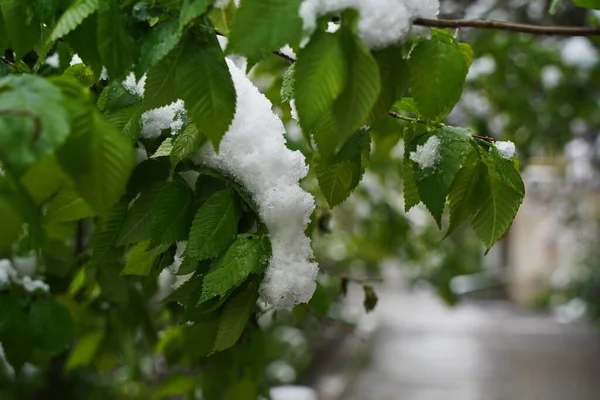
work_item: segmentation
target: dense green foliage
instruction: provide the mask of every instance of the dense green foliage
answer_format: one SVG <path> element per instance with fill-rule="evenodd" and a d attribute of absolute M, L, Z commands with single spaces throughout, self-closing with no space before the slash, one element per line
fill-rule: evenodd
<path fill-rule="evenodd" d="M 433 29 L 430 34 L 382 49 L 369 50 L 356 35 L 356 13 L 342 12 L 339 31 L 328 33 L 322 23 L 302 48 L 303 33 L 298 1 L 244 0 L 239 10 L 232 4 L 218 9 L 208 0 L 169 1 L 69 0 L 41 1 L 0 0 L 0 138 L 0 259 L 35 258 L 37 274 L 43 275 L 51 290 L 31 290 L 7 278 L 0 280 L 0 341 L 10 367 L 0 364 L 0 398 L 33 398 L 60 393 L 63 398 L 165 398 L 201 389 L 205 399 L 255 399 L 269 390 L 263 368 L 278 356 L 271 351 L 272 332 L 259 326 L 258 317 L 268 305 L 256 306 L 271 250 L 270 235 L 248 190 L 232 177 L 189 161 L 203 145 L 218 148 L 234 117 L 238 100 L 225 55 L 244 55 L 259 76 L 267 70 L 278 82 L 267 96 L 287 114 L 294 99 L 304 140 L 289 145 L 303 152 L 312 168 L 305 186 L 314 192 L 319 204 L 306 233 L 319 236 L 327 210 L 347 201 L 369 168 L 382 171 L 390 160 L 389 150 L 402 140 L 401 174 L 406 212 L 422 202 L 440 228 L 447 224 L 447 235 L 467 221 L 488 250 L 507 232 L 525 195 L 515 154 L 503 152 L 490 137 L 443 123 L 459 100 L 474 53 L 447 30 Z M 183 99 L 187 113 L 179 130 L 166 129 L 157 137 L 142 137 L 144 112 L 173 103 Z M 355 236 L 368 249 L 410 239 L 406 220 L 393 220 L 389 204 L 382 203 L 366 223 L 406 227 L 405 235 L 385 235 L 390 243 L 368 243 L 368 237 Z M 298 305 L 287 316 L 301 322 L 310 314 L 324 318 L 332 301 L 320 284 L 311 303 Z M 158 276 L 178 259 L 182 265 L 174 274 L 191 276 L 169 294 L 162 293 Z M 122 83 L 129 75 L 146 76 L 143 97 Z M 270 53 L 287 43 L 298 53 L 294 64 Z M 142 144 L 151 158 L 136 163 L 136 147 Z M 365 286 L 367 310 L 377 301 L 370 286 Z M 431 279 L 443 281 L 441 292 L 449 288 L 444 271 Z M 55 68 L 44 61 L 55 53 L 60 57 Z M 159 368 L 149 366 L 158 354 L 166 365 Z M 200 174 L 191 185 L 184 177 L 192 170 Z M 230 41 L 224 52 L 217 38 L 227 35 Z M 381 135 L 385 124 L 395 124 L 391 135 Z M 598 7 L 597 2 L 575 1 L 583 7 Z M 178 242 L 188 241 L 183 254 L 178 254 Z M 84 63 L 68 65 L 76 53 Z"/>

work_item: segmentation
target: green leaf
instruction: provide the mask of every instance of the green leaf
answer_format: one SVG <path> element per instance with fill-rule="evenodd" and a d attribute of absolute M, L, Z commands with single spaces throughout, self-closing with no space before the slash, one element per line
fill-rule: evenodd
<path fill-rule="evenodd" d="M 0 3 L 0 10 L 4 20 L 5 31 L 8 35 L 12 49 L 16 54 L 16 58 L 19 59 L 27 53 L 32 50 L 36 43 L 40 40 L 41 34 L 39 22 L 36 17 L 31 15 L 32 11 L 29 6 L 28 2 L 21 0 L 2 0 Z"/>
<path fill-rule="evenodd" d="M 190 279 L 186 280 L 183 284 L 179 286 L 165 298 L 161 301 L 166 302 L 178 302 L 187 306 L 192 298 L 198 299 L 197 295 L 201 290 L 203 279 L 203 275 L 199 274 L 194 274 Z"/>
<path fill-rule="evenodd" d="M 23 75 L 10 75 L 0 79 L 0 156 L 5 168 L 17 174 L 22 174 L 27 167 L 35 163 L 38 159 L 51 154 L 65 141 L 69 133 L 69 125 L 68 116 L 63 106 L 63 97 L 60 90 L 43 78 L 34 75 L 27 74 Z"/>
<path fill-rule="evenodd" d="M 284 75 L 281 90 L 281 99 L 282 103 L 290 103 L 294 96 L 295 72 L 295 64 L 292 64 L 287 70 Z"/>
<path fill-rule="evenodd" d="M 403 178 L 404 186 L 403 184 L 404 196 L 404 207 L 406 213 L 415 206 L 421 202 L 419 195 L 418 188 L 414 176 L 413 162 L 405 158 L 403 161 Z"/>
<path fill-rule="evenodd" d="M 346 84 L 348 73 L 348 69 L 342 44 L 339 33 L 333 34 L 317 31 L 312 37 L 309 43 L 300 51 L 296 65 L 295 100 L 301 127 L 309 133 L 317 127 L 326 113 L 331 110 L 335 99 L 341 94 Z"/>
<path fill-rule="evenodd" d="M 181 39 L 181 35 L 178 31 L 178 23 L 174 20 L 168 20 L 157 25 L 142 39 L 140 47 L 140 56 L 135 68 L 136 76 L 140 77 L 168 55 L 177 45 Z"/>
<path fill-rule="evenodd" d="M 325 289 L 321 284 L 317 282 L 316 289 L 312 297 L 308 303 L 308 306 L 320 317 L 325 317 L 330 309 L 332 303 L 332 299 Z"/>
<path fill-rule="evenodd" d="M 450 224 L 446 236 L 450 235 L 461 223 L 475 215 L 482 206 L 482 201 L 490 189 L 486 185 L 486 179 L 487 169 L 485 165 L 481 160 L 478 151 L 472 146 L 466 155 L 462 167 L 457 174 L 450 188 L 448 198 L 450 213 Z"/>
<path fill-rule="evenodd" d="M 68 178 L 60 168 L 54 155 L 43 158 L 30 167 L 27 171 L 21 178 L 21 183 L 27 190 L 33 199 L 37 204 L 41 204 L 58 191 L 60 187 L 68 182 Z"/>
<path fill-rule="evenodd" d="M 92 68 L 96 76 L 100 76 L 103 64 L 97 43 L 98 41 L 98 17 L 96 12 L 83 20 L 77 28 L 68 34 L 67 39 L 69 45 L 80 57 L 84 63 Z M 66 54 L 60 53 L 61 61 L 61 67 L 65 61 L 68 65 L 69 59 Z M 59 50 L 60 48 L 60 42 L 59 43 Z"/>
<path fill-rule="evenodd" d="M 51 299 L 41 299 L 32 304 L 29 317 L 31 331 L 37 347 L 53 355 L 58 354 L 65 350 L 70 342 L 73 332 L 73 322 L 69 311 L 59 303 Z"/>
<path fill-rule="evenodd" d="M 227 52 L 230 53 L 243 55 L 251 59 L 260 59 L 266 54 L 287 44 L 297 44 L 301 38 L 302 32 L 302 21 L 298 13 L 301 0 L 246 0 L 241 5 L 238 10 L 230 32 Z"/>
<path fill-rule="evenodd" d="M 496 149 L 492 148 L 489 153 L 483 153 L 482 158 L 487 168 L 486 184 L 489 192 L 480 194 L 482 206 L 472 220 L 471 224 L 479 238 L 483 241 L 488 251 L 508 230 L 524 197 L 524 186 L 519 174 L 512 160 L 507 160 L 501 157 Z"/>
<path fill-rule="evenodd" d="M 100 110 L 105 113 L 111 113 L 126 109 L 132 106 L 138 106 L 141 102 L 141 97 L 129 90 L 120 82 L 112 81 L 102 92 L 98 98 L 97 105 Z"/>
<path fill-rule="evenodd" d="M 381 90 L 378 64 L 363 43 L 348 29 L 341 28 L 342 40 L 346 62 L 348 66 L 348 77 L 345 87 L 333 104 L 333 113 L 338 130 L 336 149 L 341 147 L 353 133 L 367 122 L 367 118 L 376 102 Z"/>
<path fill-rule="evenodd" d="M 579 6 L 582 7 L 593 9 L 600 9 L 600 0 L 573 0 L 574 3 Z"/>
<path fill-rule="evenodd" d="M 151 400 L 158 400 L 168 398 L 180 397 L 194 391 L 198 380 L 195 376 L 173 374 L 160 382 L 160 383 L 153 392 Z"/>
<path fill-rule="evenodd" d="M 413 164 L 415 180 L 419 191 L 419 197 L 428 209 L 440 227 L 442 215 L 446 203 L 446 199 L 451 185 L 457 173 L 461 166 L 465 153 L 469 146 L 470 137 L 469 133 L 461 129 L 448 127 L 444 127 L 423 136 L 418 140 L 419 146 L 416 151 L 418 152 L 420 146 L 424 146 L 430 140 L 438 140 L 437 153 L 437 160 L 433 167 L 423 167 L 415 163 Z M 413 153 L 409 154 L 412 159 Z"/>
<path fill-rule="evenodd" d="M 179 97 L 184 100 L 186 109 L 199 131 L 203 133 L 212 143 L 217 151 L 221 140 L 233 119 L 236 105 L 236 93 L 229 70 L 219 46 L 215 39 L 214 43 L 195 46 L 188 43 L 176 67 L 175 77 Z"/>
<path fill-rule="evenodd" d="M 67 77 L 71 77 L 83 86 L 88 88 L 92 86 L 96 83 L 96 79 L 92 70 L 88 67 L 83 64 L 75 64 L 66 69 L 63 75 Z"/>
<path fill-rule="evenodd" d="M 79 339 L 72 351 L 70 353 L 65 366 L 65 370 L 68 372 L 78 368 L 87 366 L 91 364 L 98 349 L 104 337 L 104 331 L 98 331 L 89 333 Z"/>
<path fill-rule="evenodd" d="M 256 306 L 256 302 L 258 298 L 258 285 L 254 282 L 249 282 L 245 288 L 231 298 L 225 305 L 220 319 L 213 349 L 213 353 L 225 350 L 236 344 L 244 331 L 250 315 Z"/>
<path fill-rule="evenodd" d="M 140 197 L 136 200 L 128 211 L 122 226 L 120 232 L 117 242 L 118 246 L 134 243 L 151 238 L 151 227 L 154 214 L 154 206 L 162 188 L 162 184 L 155 184 L 150 190 L 143 192 Z"/>
<path fill-rule="evenodd" d="M 111 208 L 106 216 L 100 220 L 96 227 L 92 240 L 93 255 L 95 259 L 101 259 L 110 255 L 112 250 L 116 245 L 117 239 L 127 212 L 129 202 L 129 198 L 123 198 Z"/>
<path fill-rule="evenodd" d="M 213 0 L 183 0 L 181 8 L 179 24 L 179 31 L 183 30 L 190 22 L 205 13 L 208 8 L 213 2 Z"/>
<path fill-rule="evenodd" d="M 187 184 L 179 180 L 174 180 L 163 187 L 155 202 L 151 224 L 151 228 L 152 246 L 159 244 L 168 244 L 187 239 L 193 214 L 194 194 Z"/>
<path fill-rule="evenodd" d="M 114 79 L 119 79 L 129 70 L 135 58 L 137 46 L 135 44 L 132 33 L 128 29 L 126 20 L 122 14 L 120 9 L 118 0 L 105 0 L 100 3 L 100 8 L 98 16 L 97 37 L 97 41 L 98 48 L 103 64 L 106 68 L 108 76 Z"/>
<path fill-rule="evenodd" d="M 411 80 L 410 91 L 422 114 L 427 117 L 441 119 L 450 113 L 462 94 L 463 86 L 468 70 L 468 63 L 462 51 L 454 39 L 449 33 L 439 30 L 434 30 L 431 38 L 420 41 L 412 51 L 409 61 Z"/>
<path fill-rule="evenodd" d="M 197 153 L 197 152 L 206 140 L 206 137 L 200 133 L 193 123 L 187 126 L 182 132 L 175 137 L 170 155 L 171 167 L 173 169 L 184 159 Z"/>
<path fill-rule="evenodd" d="M 154 251 L 148 250 L 150 244 L 150 240 L 145 240 L 138 243 L 127 253 L 125 266 L 121 272 L 121 275 L 127 275 L 148 276 L 158 254 Z"/>
<path fill-rule="evenodd" d="M 0 221 L 2 221 L 2 227 L 0 230 L 0 251 L 7 249 L 18 237 L 22 229 L 23 219 L 13 199 L 5 195 L 0 195 Z"/>
<path fill-rule="evenodd" d="M 167 138 L 163 141 L 155 152 L 151 157 L 152 158 L 165 157 L 169 157 L 171 153 L 173 148 L 172 143 L 172 138 L 170 137 L 168 138 Z"/>
<path fill-rule="evenodd" d="M 552 0 L 550 5 L 549 10 L 550 15 L 555 15 L 561 0 Z"/>
<path fill-rule="evenodd" d="M 97 212 L 88 204 L 85 201 L 79 194 L 74 191 L 69 189 L 65 189 L 60 191 L 51 201 L 45 216 L 45 222 L 59 222 L 74 221 L 92 217 L 97 215 Z"/>
<path fill-rule="evenodd" d="M 138 105 L 135 105 L 123 108 L 116 111 L 108 112 L 103 114 L 107 121 L 114 125 L 115 128 L 120 132 L 122 136 L 128 139 L 132 143 L 137 142 L 141 129 L 141 117 L 143 113 L 141 107 Z"/>
<path fill-rule="evenodd" d="M 145 110 L 157 108 L 170 104 L 177 100 L 178 96 L 175 79 L 176 67 L 179 59 L 182 53 L 183 47 L 177 47 L 175 50 L 149 70 L 145 83 L 144 106 Z"/>
<path fill-rule="evenodd" d="M 48 40 L 52 42 L 64 36 L 76 28 L 90 15 L 97 11 L 99 7 L 99 0 L 77 0 L 63 13 L 54 28 Z"/>
<path fill-rule="evenodd" d="M 381 91 L 367 121 L 371 123 L 388 116 L 388 114 L 395 102 L 403 97 L 408 89 L 410 81 L 410 72 L 408 63 L 403 57 L 403 53 L 401 49 L 396 47 L 389 47 L 385 49 L 373 52 L 373 56 L 377 63 L 379 69 L 380 85 Z"/>
<path fill-rule="evenodd" d="M 185 253 L 186 257 L 198 260 L 202 260 L 215 257 L 229 246 L 235 238 L 237 230 L 238 215 L 236 201 L 233 191 L 229 190 L 224 190 L 214 194 L 198 209 L 190 230 L 187 248 Z"/>
<path fill-rule="evenodd" d="M 58 0 L 33 0 L 33 7 L 36 15 L 40 21 L 45 24 L 50 26 L 54 25 L 55 17 L 56 12 L 59 6 Z"/>
<path fill-rule="evenodd" d="M 332 208 L 346 200 L 357 186 L 365 171 L 368 161 L 370 149 L 370 136 L 366 131 L 362 130 L 356 133 L 344 146 L 337 155 L 327 160 L 323 158 L 320 152 L 315 153 L 313 160 L 318 182 L 322 192 L 331 208 Z"/>
<path fill-rule="evenodd" d="M 199 301 L 201 303 L 218 296 L 222 298 L 225 295 L 232 289 L 238 286 L 251 274 L 255 274 L 261 272 L 266 265 L 269 257 L 266 240 L 264 238 L 247 234 L 242 234 L 237 236 L 234 242 L 225 253 L 214 262 L 210 270 L 204 278 L 202 289 L 202 294 Z"/>

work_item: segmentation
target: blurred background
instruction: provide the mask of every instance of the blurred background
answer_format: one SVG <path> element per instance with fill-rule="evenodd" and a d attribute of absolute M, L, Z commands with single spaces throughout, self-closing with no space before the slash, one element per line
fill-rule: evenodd
<path fill-rule="evenodd" d="M 445 239 L 425 209 L 417 207 L 404 214 L 402 190 L 402 123 L 392 119 L 371 129 L 373 143 L 370 170 L 353 196 L 330 214 L 324 206 L 314 241 L 318 260 L 326 273 L 321 276 L 319 290 L 325 294 L 312 300 L 310 316 L 264 314 L 259 322 L 288 348 L 266 370 L 273 384 L 311 386 L 319 399 L 420 400 L 455 399 L 515 400 L 520 399 L 597 399 L 600 392 L 600 261 L 599 231 L 600 147 L 600 40 L 596 38 L 561 38 L 479 30 L 459 30 L 456 37 L 472 45 L 475 56 L 461 102 L 447 120 L 451 125 L 468 126 L 479 134 L 516 142 L 528 194 L 509 233 L 488 255 L 468 227 Z M 551 0 L 441 0 L 441 17 L 496 20 L 546 25 L 599 26 L 600 14 L 575 7 L 570 0 L 561 1 L 554 15 L 549 14 Z M 256 69 L 257 80 L 265 79 L 266 93 L 277 103 L 280 82 L 271 82 Z M 289 141 L 301 143 L 301 134 L 292 119 L 288 122 Z M 300 392 L 289 399 L 313 399 L 314 395 Z M 374 312 L 365 312 L 378 299 Z M 284 118 L 289 118 L 289 110 L 283 109 Z"/>

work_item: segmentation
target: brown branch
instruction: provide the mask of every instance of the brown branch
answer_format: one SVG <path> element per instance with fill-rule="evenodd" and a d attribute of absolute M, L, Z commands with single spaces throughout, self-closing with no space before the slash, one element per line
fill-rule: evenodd
<path fill-rule="evenodd" d="M 0 57 L 0 61 L 1 61 L 10 66 L 18 71 L 20 70 L 19 66 L 16 64 L 8 60 L 4 57 Z"/>
<path fill-rule="evenodd" d="M 34 119 L 34 134 L 32 138 L 32 143 L 35 144 L 38 140 L 40 136 L 41 130 L 41 121 L 38 115 L 30 111 L 26 110 L 12 110 L 0 110 L 0 115 L 14 115 L 28 117 Z"/>
<path fill-rule="evenodd" d="M 570 36 L 600 36 L 600 28 L 584 27 L 554 26 L 543 26 L 496 21 L 474 20 L 460 20 L 438 19 L 416 18 L 413 23 L 415 25 L 428 27 L 447 28 L 467 28 L 486 29 L 525 33 L 539 35 Z"/>
<path fill-rule="evenodd" d="M 297 62 L 296 61 L 296 59 L 294 57 L 290 56 L 279 50 L 276 50 L 272 52 L 272 53 L 286 60 L 291 63 Z"/>

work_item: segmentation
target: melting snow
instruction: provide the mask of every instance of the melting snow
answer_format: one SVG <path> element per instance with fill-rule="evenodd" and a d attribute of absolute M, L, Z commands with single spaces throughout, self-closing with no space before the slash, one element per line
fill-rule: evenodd
<path fill-rule="evenodd" d="M 416 151 L 410 153 L 409 158 L 413 161 L 417 163 L 421 169 L 430 168 L 434 168 L 439 161 L 440 155 L 440 139 L 436 136 L 432 136 L 422 145 L 417 145 Z"/>
<path fill-rule="evenodd" d="M 502 158 L 504 158 L 508 160 L 513 160 L 516 151 L 514 142 L 508 141 L 497 141 L 496 143 L 495 141 L 495 146 L 500 154 Z"/>

